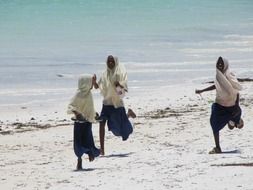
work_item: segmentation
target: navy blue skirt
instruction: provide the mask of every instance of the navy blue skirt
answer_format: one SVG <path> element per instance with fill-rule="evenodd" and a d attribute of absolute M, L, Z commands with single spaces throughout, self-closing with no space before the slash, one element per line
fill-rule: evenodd
<path fill-rule="evenodd" d="M 213 103 L 212 108 L 211 116 L 210 121 L 212 129 L 214 134 L 217 133 L 223 128 L 227 125 L 230 120 L 238 124 L 240 120 L 242 111 L 241 110 L 240 106 L 237 104 L 234 106 L 229 107 L 225 107 L 217 103 Z"/>
<path fill-rule="evenodd" d="M 116 136 L 121 136 L 123 141 L 127 140 L 129 136 L 133 131 L 133 128 L 126 114 L 125 108 L 123 107 L 115 108 L 114 106 L 110 105 L 103 105 L 100 117 L 104 121 L 102 122 L 106 122 L 107 120 L 107 124 L 109 131 L 110 131 Z"/>
<path fill-rule="evenodd" d="M 79 158 L 81 158 L 84 153 L 85 153 L 94 157 L 95 157 L 99 156 L 100 152 L 100 150 L 95 147 L 92 131 L 92 124 L 89 122 L 82 123 L 76 122 L 74 124 L 74 149 L 75 155 Z"/>

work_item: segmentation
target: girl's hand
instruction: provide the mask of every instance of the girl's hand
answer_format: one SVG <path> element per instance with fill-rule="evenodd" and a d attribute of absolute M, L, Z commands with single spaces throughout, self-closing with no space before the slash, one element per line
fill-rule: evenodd
<path fill-rule="evenodd" d="M 92 78 L 92 84 L 95 85 L 96 83 L 97 77 L 96 79 L 96 74 L 94 74 Z"/>
<path fill-rule="evenodd" d="M 116 87 L 121 85 L 120 84 L 118 81 L 117 81 L 115 81 L 114 84 Z"/>
<path fill-rule="evenodd" d="M 115 87 L 125 88 L 117 81 L 115 81 L 114 83 Z"/>

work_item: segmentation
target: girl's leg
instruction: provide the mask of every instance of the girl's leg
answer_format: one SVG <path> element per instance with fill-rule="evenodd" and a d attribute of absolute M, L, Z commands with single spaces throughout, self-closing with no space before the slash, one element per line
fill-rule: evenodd
<path fill-rule="evenodd" d="M 213 134 L 214 136 L 214 137 L 216 148 L 221 149 L 220 147 L 219 138 L 219 132 Z"/>
<path fill-rule="evenodd" d="M 210 152 L 209 150 L 209 154 L 213 154 L 222 153 L 219 142 L 219 132 L 215 133 L 213 133 L 215 142 L 215 146 Z"/>
<path fill-rule="evenodd" d="M 95 158 L 94 157 L 92 154 L 88 154 L 89 160 L 90 162 L 94 161 Z"/>
<path fill-rule="evenodd" d="M 76 169 L 78 170 L 82 170 L 82 160 L 80 156 L 77 161 L 77 165 Z"/>
<path fill-rule="evenodd" d="M 99 132 L 100 142 L 100 154 L 102 155 L 106 154 L 104 152 L 104 144 L 105 130 L 105 126 L 106 122 L 100 122 Z"/>

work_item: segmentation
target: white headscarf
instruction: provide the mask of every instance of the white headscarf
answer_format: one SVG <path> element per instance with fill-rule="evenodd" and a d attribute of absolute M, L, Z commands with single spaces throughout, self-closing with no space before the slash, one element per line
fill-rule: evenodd
<path fill-rule="evenodd" d="M 216 102 L 225 107 L 234 106 L 236 101 L 237 95 L 242 88 L 241 84 L 238 81 L 234 73 L 230 72 L 229 68 L 229 64 L 227 60 L 224 58 L 222 58 L 222 59 L 224 63 L 224 67 L 223 72 L 216 68 L 216 77 L 215 82 L 216 92 Z"/>
<path fill-rule="evenodd" d="M 90 75 L 84 75 L 80 77 L 78 81 L 78 89 L 74 97 L 72 98 L 68 107 L 68 109 L 67 113 L 69 114 L 73 114 L 73 111 L 75 111 L 83 115 L 84 118 L 90 122 L 94 122 L 95 120 L 95 112 L 93 98 L 91 93 L 92 81 L 92 76 Z"/>
<path fill-rule="evenodd" d="M 127 73 L 125 67 L 121 64 L 119 63 L 118 58 L 114 56 L 115 65 L 113 69 L 110 69 L 107 65 L 107 69 L 106 70 L 102 75 L 98 83 L 99 87 L 104 98 L 104 104 L 110 105 L 111 104 L 116 108 L 124 106 L 121 97 L 117 94 L 115 84 L 113 84 L 117 81 L 119 82 L 122 87 L 123 85 L 124 90 L 127 91 L 128 91 L 127 80 Z"/>

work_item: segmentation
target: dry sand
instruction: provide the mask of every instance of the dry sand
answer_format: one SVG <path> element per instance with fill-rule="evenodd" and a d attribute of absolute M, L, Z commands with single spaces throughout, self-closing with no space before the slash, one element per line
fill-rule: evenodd
<path fill-rule="evenodd" d="M 50 189 L 115 190 L 134 189 L 138 190 L 197 189 L 202 190 L 211 189 L 233 189 L 252 190 L 253 162 L 253 147 L 252 143 L 253 135 L 253 118 L 253 88 L 252 83 L 243 83 L 245 89 L 242 93 L 241 105 L 246 126 L 242 129 L 229 130 L 226 126 L 221 132 L 221 146 L 225 154 L 209 155 L 208 152 L 214 145 L 211 128 L 209 122 L 211 104 L 214 98 L 214 92 L 203 94 L 203 98 L 194 94 L 194 89 L 202 86 L 187 86 L 178 88 L 172 87 L 162 88 L 155 92 L 144 90 L 143 95 L 133 97 L 130 93 L 125 101 L 126 107 L 130 107 L 136 111 L 138 116 L 134 121 L 134 132 L 125 143 L 107 131 L 105 146 L 106 155 L 98 157 L 94 162 L 88 162 L 88 157 L 84 156 L 83 164 L 84 170 L 75 172 L 76 158 L 73 152 L 73 126 L 68 117 L 61 112 L 58 120 L 52 121 L 49 114 L 46 122 L 32 121 L 15 125 L 11 122 L 2 121 L 1 125 L 0 144 L 0 188 L 5 190 L 14 189 Z M 93 129 L 95 144 L 99 147 L 98 136 L 98 124 L 93 124 Z"/>

